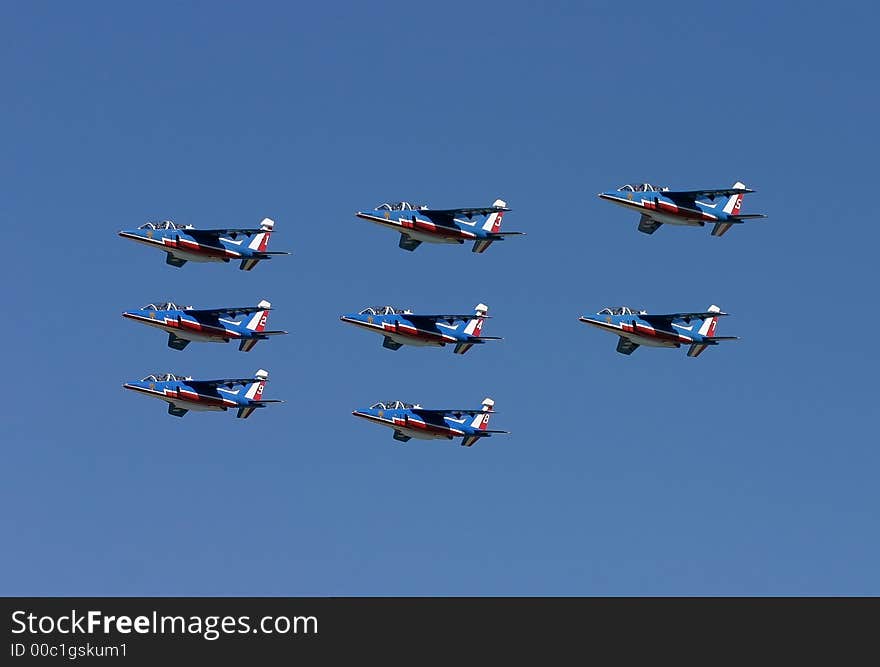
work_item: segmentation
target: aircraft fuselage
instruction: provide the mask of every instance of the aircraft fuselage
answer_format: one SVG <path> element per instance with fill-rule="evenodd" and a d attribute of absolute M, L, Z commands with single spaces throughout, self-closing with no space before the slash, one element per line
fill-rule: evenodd
<path fill-rule="evenodd" d="M 658 192 L 602 193 L 598 197 L 615 204 L 647 215 L 653 220 L 666 224 L 702 227 L 708 222 L 716 222 L 725 220 L 729 217 L 723 212 L 720 200 L 714 204 L 710 204 L 696 200 L 682 199 L 675 201 L 663 196 L 659 191 Z"/>

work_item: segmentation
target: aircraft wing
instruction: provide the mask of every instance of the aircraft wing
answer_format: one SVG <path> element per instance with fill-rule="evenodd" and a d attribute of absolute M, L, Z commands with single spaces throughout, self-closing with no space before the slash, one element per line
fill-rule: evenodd
<path fill-rule="evenodd" d="M 206 242 L 215 241 L 222 237 L 228 237 L 234 239 L 239 235 L 249 236 L 267 231 L 262 229 L 246 228 L 210 229 L 199 229 L 192 228 L 180 230 L 180 231 L 197 239 L 202 238 Z"/>
<path fill-rule="evenodd" d="M 182 311 L 186 314 L 191 315 L 197 318 L 200 316 L 207 318 L 218 317 L 222 315 L 227 315 L 233 318 L 240 314 L 249 314 L 259 312 L 265 310 L 271 310 L 271 308 L 264 308 L 257 306 L 249 306 L 240 308 L 232 307 L 228 308 L 206 309 L 197 309 Z"/>
<path fill-rule="evenodd" d="M 509 211 L 510 209 L 506 207 L 498 207 L 491 206 L 487 207 L 460 208 L 450 209 L 424 209 L 417 212 L 428 218 L 436 224 L 451 226 L 455 217 L 464 217 L 470 219 L 476 216 L 482 216 L 501 211 Z"/>
<path fill-rule="evenodd" d="M 231 388 L 238 385 L 247 385 L 252 383 L 262 381 L 253 377 L 240 379 L 233 378 L 210 380 L 190 380 L 185 382 L 194 387 L 213 388 L 222 387 Z"/>
<path fill-rule="evenodd" d="M 720 312 L 687 312 L 663 314 L 651 314 L 639 315 L 639 317 L 649 322 L 653 321 L 664 322 L 670 322 L 677 319 L 691 320 L 696 319 L 702 320 L 711 317 L 728 315 L 728 313 Z"/>
<path fill-rule="evenodd" d="M 463 415 L 475 415 L 487 412 L 481 408 L 475 409 L 436 409 L 412 408 L 412 412 L 420 415 L 433 416 L 439 416 L 452 415 L 456 416 Z M 496 414 L 493 410 L 490 414 Z"/>
<path fill-rule="evenodd" d="M 487 315 L 479 316 L 473 313 L 468 314 L 431 314 L 427 315 L 417 314 L 407 314 L 402 316 L 402 317 L 413 320 L 426 320 L 434 322 L 441 321 L 453 322 L 454 321 L 465 321 L 479 317 L 482 319 L 487 319 L 491 317 Z"/>
<path fill-rule="evenodd" d="M 723 188 L 721 189 L 713 189 L 682 191 L 663 191 L 659 194 L 672 198 L 679 197 L 691 198 L 695 199 L 700 198 L 713 198 L 719 196 L 731 196 L 737 194 L 753 193 L 755 191 L 747 188 Z"/>

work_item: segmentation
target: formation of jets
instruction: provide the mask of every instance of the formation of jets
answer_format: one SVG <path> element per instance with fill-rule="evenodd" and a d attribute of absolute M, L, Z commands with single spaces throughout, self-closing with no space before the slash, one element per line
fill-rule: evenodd
<path fill-rule="evenodd" d="M 167 264 L 179 268 L 190 262 L 223 262 L 238 261 L 240 270 L 250 271 L 261 261 L 289 253 L 266 250 L 275 224 L 271 218 L 263 218 L 259 228 L 198 229 L 171 221 L 149 222 L 135 229 L 119 231 L 119 236 L 165 251 Z M 141 308 L 122 312 L 124 318 L 164 330 L 168 335 L 167 346 L 180 352 L 192 342 L 239 342 L 239 350 L 249 353 L 258 342 L 288 332 L 266 330 L 271 303 L 263 299 L 255 306 L 198 309 L 169 302 L 151 303 Z M 125 389 L 167 402 L 169 414 L 181 418 L 190 411 L 225 411 L 235 409 L 237 418 L 246 419 L 257 409 L 283 401 L 261 398 L 269 372 L 260 368 L 253 378 L 196 379 L 171 373 L 152 374 L 140 380 L 122 384 Z"/>
<path fill-rule="evenodd" d="M 491 206 L 435 209 L 406 202 L 386 203 L 371 210 L 356 212 L 357 217 L 399 233 L 399 248 L 412 252 L 424 242 L 439 244 L 471 244 L 473 253 L 483 253 L 493 243 L 524 232 L 500 231 L 503 218 L 511 209 L 499 198 Z M 734 225 L 766 215 L 741 213 L 743 195 L 754 192 L 738 181 L 730 188 L 675 191 L 645 183 L 627 185 L 598 194 L 601 199 L 640 212 L 638 231 L 651 235 L 663 225 L 702 227 L 711 223 L 713 236 L 722 236 Z M 146 223 L 136 229 L 119 231 L 120 236 L 164 251 L 167 264 L 178 268 L 189 262 L 239 262 L 240 270 L 251 271 L 259 262 L 290 253 L 266 250 L 276 223 L 265 217 L 258 228 L 198 229 L 168 221 Z M 167 346 L 180 352 L 192 342 L 238 343 L 239 350 L 249 353 L 258 342 L 288 332 L 266 330 L 271 303 L 263 300 L 252 306 L 201 309 L 163 301 L 121 313 L 123 317 L 167 332 Z M 490 308 L 480 302 L 470 314 L 426 314 L 386 305 L 343 314 L 340 321 L 383 336 L 382 347 L 395 351 L 403 347 L 449 347 L 461 356 L 474 346 L 503 339 L 481 334 Z M 716 335 L 717 319 L 728 314 L 713 304 L 704 311 L 655 314 L 627 307 L 605 308 L 594 315 L 581 315 L 579 321 L 618 336 L 617 352 L 630 356 L 639 346 L 674 348 L 687 347 L 687 356 L 696 358 L 708 347 L 737 337 Z M 234 409 L 238 418 L 247 418 L 258 408 L 283 401 L 261 398 L 269 373 L 261 368 L 252 378 L 195 379 L 169 373 L 152 375 L 122 385 L 126 389 L 167 402 L 170 415 L 181 417 L 190 411 L 223 411 Z M 392 429 L 395 441 L 459 439 L 468 448 L 483 438 L 507 432 L 487 428 L 496 403 L 487 396 L 479 409 L 435 409 L 398 401 L 380 402 L 352 412 L 354 416 Z"/>

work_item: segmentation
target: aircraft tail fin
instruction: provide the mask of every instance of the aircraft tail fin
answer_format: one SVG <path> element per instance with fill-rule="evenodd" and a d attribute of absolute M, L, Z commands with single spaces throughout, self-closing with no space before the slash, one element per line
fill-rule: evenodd
<path fill-rule="evenodd" d="M 718 320 L 718 316 L 711 316 L 704 319 L 698 331 L 699 335 L 705 339 L 710 339 L 714 338 Z M 697 357 L 710 345 L 715 343 L 707 340 L 705 343 L 695 343 L 691 345 L 687 353 L 689 357 Z M 712 313 L 722 312 L 719 306 L 713 304 L 707 308 L 707 312 Z"/>
<path fill-rule="evenodd" d="M 494 411 L 495 401 L 487 396 L 482 403 L 482 412 L 474 416 L 470 425 L 473 428 L 482 431 L 487 431 L 491 415 Z"/>
<path fill-rule="evenodd" d="M 247 247 L 248 249 L 258 253 L 266 253 L 269 241 L 275 222 L 269 218 L 264 218 L 261 222 L 260 226 L 261 232 L 254 235 Z M 240 269 L 248 271 L 252 270 L 260 260 L 260 258 L 246 258 L 241 261 Z"/>
<path fill-rule="evenodd" d="M 743 193 L 739 193 L 731 195 L 722 210 L 726 214 L 730 216 L 735 216 L 740 213 L 743 196 Z M 710 235 L 717 236 L 722 236 L 731 228 L 732 224 L 724 222 L 716 222 Z M 745 189 L 745 184 L 738 181 L 732 187 L 736 189 Z"/>
<path fill-rule="evenodd" d="M 477 431 L 464 437 L 462 442 L 462 446 L 470 447 L 484 437 L 488 437 L 490 433 L 505 433 L 502 431 L 492 431 L 488 429 L 488 425 L 491 415 L 494 411 L 494 400 L 488 397 L 482 401 L 482 412 L 473 417 L 470 426 Z"/>
<path fill-rule="evenodd" d="M 268 371 L 261 369 L 255 373 L 255 381 L 248 385 L 244 395 L 248 399 L 252 401 L 260 401 L 264 387 L 269 375 Z"/>
<path fill-rule="evenodd" d="M 261 222 L 260 226 L 261 232 L 255 235 L 248 245 L 248 248 L 260 252 L 266 252 L 270 236 L 275 224 L 273 219 L 268 218 L 264 218 Z"/>
<path fill-rule="evenodd" d="M 258 305 L 260 310 L 254 313 L 246 325 L 246 329 L 257 334 L 264 332 L 266 327 L 271 303 L 263 299 Z M 239 347 L 240 351 L 249 352 L 261 338 L 261 337 L 254 336 L 241 341 Z"/>
<path fill-rule="evenodd" d="M 743 193 L 736 193 L 738 194 L 731 195 L 723 208 L 723 212 L 729 215 L 735 215 L 739 214 L 743 197 Z M 745 189 L 746 187 L 744 183 L 740 182 L 737 182 L 731 187 L 735 189 Z"/>
<path fill-rule="evenodd" d="M 481 229 L 492 234 L 496 234 L 500 232 L 502 222 L 505 211 L 501 210 L 490 213 L 487 217 Z M 495 239 L 489 238 L 487 239 L 480 239 L 476 240 L 473 246 L 472 251 L 476 253 L 483 253 L 492 243 Z M 501 199 L 497 199 L 493 204 L 494 207 L 503 208 L 507 208 L 507 203 Z"/>
<path fill-rule="evenodd" d="M 705 336 L 710 337 L 714 336 L 715 331 L 717 324 L 718 316 L 712 316 L 704 319 L 702 324 L 698 332 L 701 336 Z M 713 304 L 708 307 L 706 312 L 711 313 L 721 313 L 721 308 Z"/>
<path fill-rule="evenodd" d="M 246 326 L 248 330 L 256 332 L 263 332 L 266 326 L 269 313 L 271 307 L 271 303 L 265 300 L 261 300 L 258 305 L 261 310 L 253 314 L 250 320 Z"/>
<path fill-rule="evenodd" d="M 479 338 L 481 334 L 483 324 L 488 312 L 488 306 L 480 302 L 475 308 L 475 317 L 469 320 L 465 326 L 463 333 L 469 336 Z M 456 345 L 454 351 L 457 354 L 464 354 L 472 347 L 473 343 L 469 342 L 464 342 Z"/>
<path fill-rule="evenodd" d="M 490 213 L 487 218 L 482 227 L 483 230 L 488 232 L 495 233 L 500 232 L 504 211 L 500 210 L 495 212 Z M 492 206 L 502 209 L 507 208 L 507 203 L 501 199 L 497 199 Z"/>

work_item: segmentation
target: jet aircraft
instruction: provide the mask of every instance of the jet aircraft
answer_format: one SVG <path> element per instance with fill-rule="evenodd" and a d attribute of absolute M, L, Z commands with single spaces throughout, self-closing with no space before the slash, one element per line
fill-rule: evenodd
<path fill-rule="evenodd" d="M 284 335 L 287 331 L 267 331 L 266 326 L 271 303 L 263 300 L 256 306 L 237 308 L 196 309 L 191 306 L 179 306 L 173 303 L 149 304 L 140 309 L 122 312 L 123 317 L 168 331 L 168 346 L 177 350 L 183 350 L 191 341 L 227 343 L 233 340 L 239 341 L 239 350 L 248 352 L 261 340 L 265 340 L 274 335 Z"/>
<path fill-rule="evenodd" d="M 249 271 L 255 267 L 259 261 L 271 259 L 273 255 L 285 255 L 290 253 L 280 251 L 270 252 L 266 250 L 275 223 L 272 219 L 264 218 L 259 229 L 246 228 L 234 229 L 197 229 L 190 225 L 178 224 L 168 220 L 160 222 L 149 222 L 133 230 L 122 230 L 118 235 L 167 252 L 166 263 L 176 267 L 182 267 L 187 261 L 200 262 L 228 262 L 232 260 L 240 260 L 240 269 Z M 245 237 L 251 240 L 245 246 Z"/>
<path fill-rule="evenodd" d="M 489 418 L 494 411 L 494 401 L 488 397 L 483 400 L 481 409 L 426 409 L 417 404 L 410 404 L 399 401 L 390 401 L 377 403 L 366 409 L 352 411 L 353 415 L 393 429 L 393 438 L 401 442 L 406 442 L 413 438 L 428 440 L 433 439 L 452 439 L 458 437 L 464 438 L 460 445 L 470 447 L 484 437 L 508 432 L 488 429 Z"/>
<path fill-rule="evenodd" d="M 511 235 L 522 235 L 524 232 L 500 232 L 503 214 L 510 210 L 503 200 L 498 199 L 489 207 L 462 208 L 433 210 L 406 202 L 385 203 L 368 212 L 359 211 L 355 215 L 360 218 L 400 232 L 399 248 L 413 252 L 422 242 L 456 244 L 473 241 L 472 252 L 482 253 L 495 241 L 500 241 Z M 476 222 L 475 217 L 483 219 L 482 224 Z"/>
<path fill-rule="evenodd" d="M 749 219 L 766 218 L 763 214 L 740 214 L 743 195 L 754 191 L 746 188 L 743 183 L 737 182 L 731 188 L 684 191 L 671 191 L 667 188 L 647 184 L 627 184 L 615 190 L 598 193 L 600 198 L 621 206 L 642 212 L 637 230 L 651 235 L 663 224 L 703 227 L 707 223 L 714 223 L 711 235 L 722 236 L 735 224 L 739 224 Z M 714 200 L 718 197 L 727 197 L 723 204 Z"/>
<path fill-rule="evenodd" d="M 712 304 L 705 312 L 689 312 L 665 314 L 650 314 L 642 310 L 637 311 L 628 307 L 604 308 L 595 315 L 579 317 L 579 321 L 618 335 L 617 351 L 622 354 L 629 355 L 641 345 L 656 347 L 665 347 L 678 348 L 682 345 L 688 345 L 688 357 L 696 357 L 711 345 L 717 345 L 720 341 L 734 340 L 738 337 L 714 336 L 718 317 L 728 315 Z"/>
<path fill-rule="evenodd" d="M 371 307 L 355 313 L 341 315 L 341 321 L 384 335 L 383 347 L 393 350 L 397 350 L 404 345 L 445 347 L 447 344 L 454 345 L 454 354 L 464 354 L 475 344 L 482 344 L 489 340 L 502 340 L 497 337 L 480 336 L 484 320 L 488 317 L 488 306 L 482 303 L 475 306 L 475 315 L 458 315 L 454 314 L 426 315 L 415 314 L 410 311 L 389 306 Z"/>
<path fill-rule="evenodd" d="M 179 376 L 170 373 L 150 375 L 137 382 L 124 383 L 124 388 L 168 402 L 168 413 L 181 418 L 190 410 L 199 411 L 225 411 L 230 408 L 237 409 L 237 418 L 248 418 L 256 408 L 261 408 L 273 403 L 280 403 L 284 401 L 263 399 L 262 394 L 268 375 L 268 371 L 260 369 L 255 374 L 254 378 L 237 379 L 195 380 L 191 377 Z"/>

